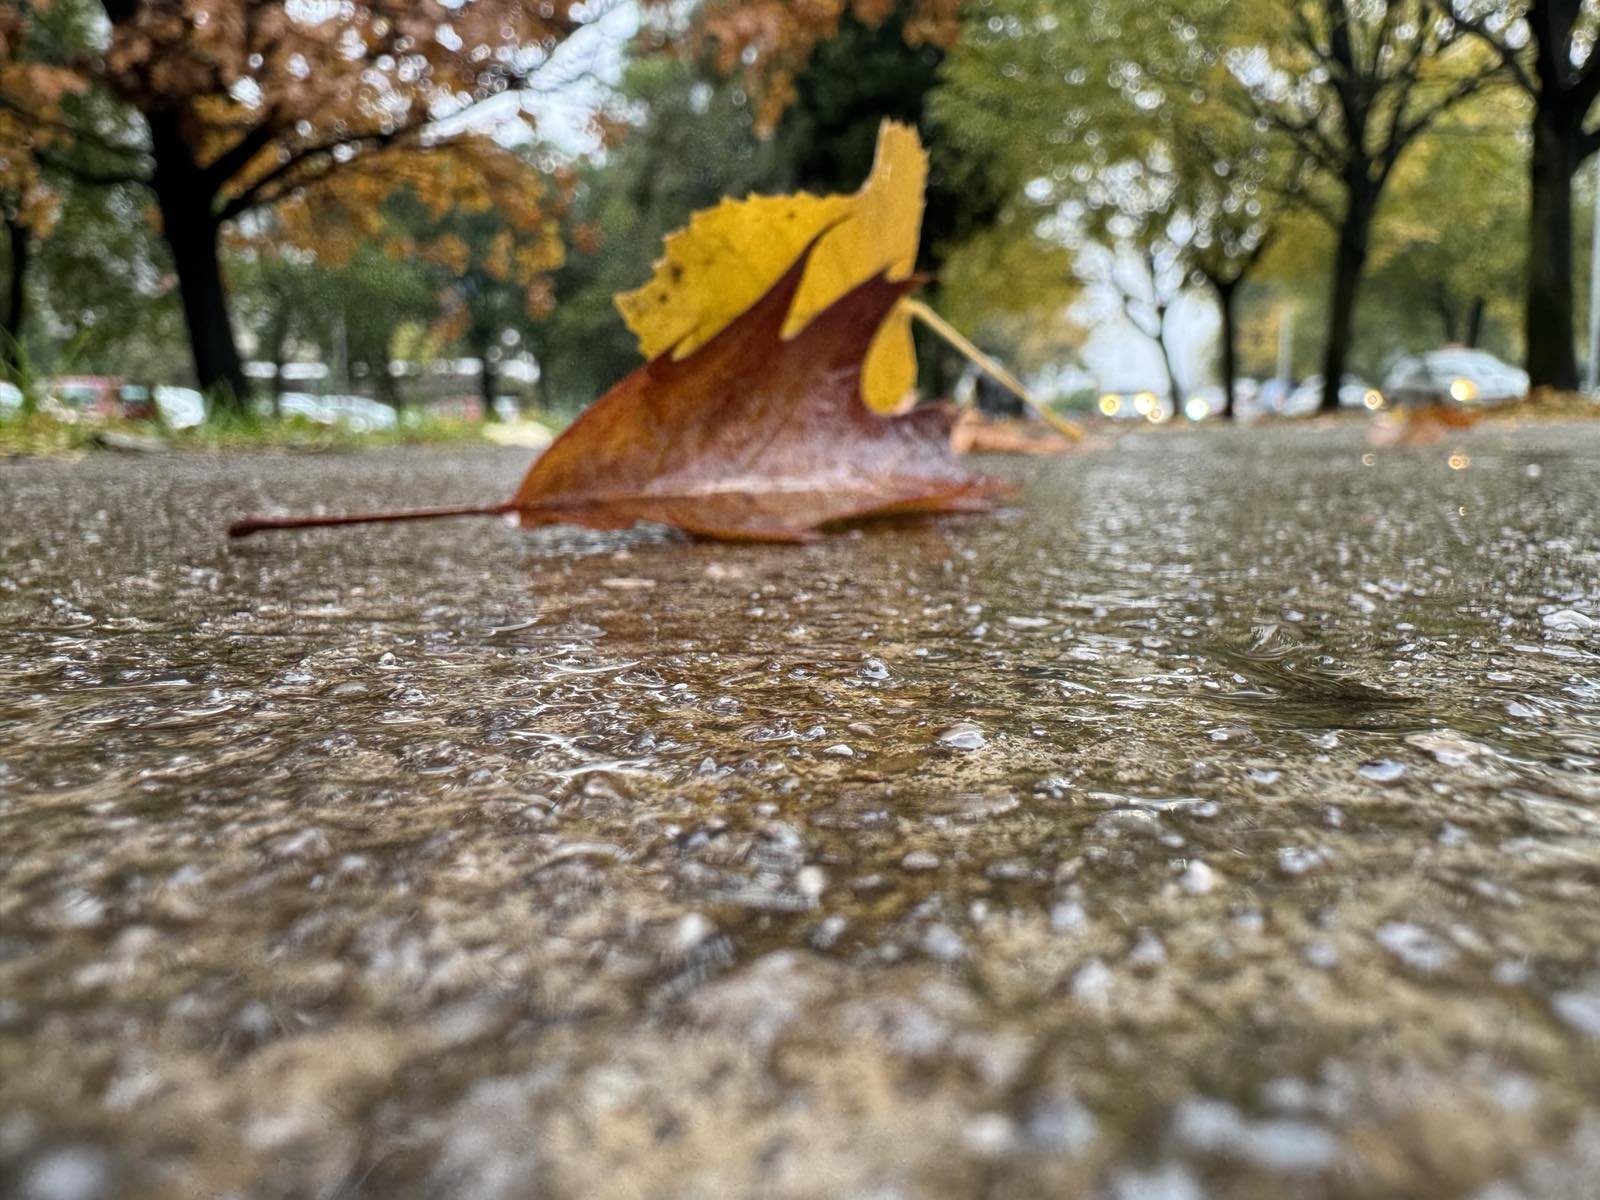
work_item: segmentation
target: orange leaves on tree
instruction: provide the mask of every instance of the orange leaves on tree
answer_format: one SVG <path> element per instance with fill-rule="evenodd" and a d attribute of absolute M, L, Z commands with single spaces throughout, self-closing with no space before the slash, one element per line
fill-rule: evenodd
<path fill-rule="evenodd" d="M 84 91 L 88 82 L 79 70 L 30 58 L 25 10 L 13 4 L 0 5 L 0 208 L 6 221 L 39 233 L 47 232 L 57 216 L 58 195 L 41 170 L 41 156 L 70 141 L 71 128 L 63 109 L 63 101 Z"/>
<path fill-rule="evenodd" d="M 377 244 L 390 259 L 428 263 L 458 281 L 479 276 L 523 290 L 526 313 L 536 318 L 548 315 L 554 295 L 550 277 L 566 259 L 561 223 L 574 182 L 569 171 L 549 170 L 484 135 L 471 133 L 401 153 L 361 156 L 321 186 L 294 194 L 276 205 L 271 223 L 256 222 L 251 249 L 264 254 L 288 243 L 330 265 L 342 265 L 364 244 Z M 459 337 L 466 316 L 446 294 L 437 332 Z M 390 200 L 402 195 L 416 201 L 411 219 L 397 221 Z M 462 236 L 468 225 L 492 231 L 480 238 Z"/>
<path fill-rule="evenodd" d="M 769 132 L 795 97 L 795 81 L 820 43 L 834 36 L 846 14 L 870 27 L 877 27 L 896 10 L 896 0 L 708 0 L 698 11 L 688 34 L 687 51 L 708 56 L 721 75 L 740 74 L 757 104 L 758 125 Z M 905 13 L 904 34 L 908 44 L 950 46 L 959 35 L 963 0 L 912 0 Z"/>

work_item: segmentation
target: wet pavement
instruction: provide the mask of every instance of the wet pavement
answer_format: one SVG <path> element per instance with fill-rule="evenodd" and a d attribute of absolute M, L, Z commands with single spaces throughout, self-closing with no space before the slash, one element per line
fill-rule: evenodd
<path fill-rule="evenodd" d="M 696 544 L 659 531 L 523 533 L 488 521 L 309 532 L 224 544 L 224 524 L 249 510 L 471 502 L 510 494 L 527 459 L 518 451 L 396 451 L 344 457 L 142 457 L 0 464 L 0 1193 L 51 1200 L 103 1197 L 999 1197 L 1591 1200 L 1600 1163 L 1600 428 L 1474 429 L 1450 444 L 1370 451 L 1354 427 L 1135 436 L 1091 455 L 1002 464 L 1027 485 L 1023 504 L 995 516 L 874 525 L 803 548 Z"/>

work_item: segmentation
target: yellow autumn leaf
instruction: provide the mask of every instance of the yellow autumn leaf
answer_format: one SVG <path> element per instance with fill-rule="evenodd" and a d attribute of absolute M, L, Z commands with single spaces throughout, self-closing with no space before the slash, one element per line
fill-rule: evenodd
<path fill-rule="evenodd" d="M 671 351 L 679 360 L 704 344 L 763 296 L 814 240 L 816 244 L 782 332 L 790 339 L 833 302 L 879 273 L 894 281 L 907 278 L 913 269 L 920 231 L 928 159 L 913 128 L 886 121 L 880 128 L 872 171 L 859 191 L 851 195 L 754 196 L 728 201 L 694 215 L 687 227 L 668 236 L 651 280 L 635 291 L 618 295 L 615 303 L 648 359 Z M 916 368 L 908 311 L 899 305 L 883 323 L 868 352 L 862 375 L 862 399 L 875 412 L 901 412 L 913 398 Z"/>

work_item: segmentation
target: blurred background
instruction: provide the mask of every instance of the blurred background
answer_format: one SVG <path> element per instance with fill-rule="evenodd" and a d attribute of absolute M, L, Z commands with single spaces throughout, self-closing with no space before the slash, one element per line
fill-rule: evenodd
<path fill-rule="evenodd" d="M 884 116 L 916 124 L 933 158 L 920 265 L 935 276 L 929 302 L 1064 411 L 1143 423 L 1382 409 L 1421 400 L 1468 406 L 1593 384 L 1594 99 L 1600 94 L 1591 12 L 1575 0 L 708 0 L 521 3 L 510 0 L 7 0 L 0 4 L 1 420 L 299 421 L 367 430 L 536 416 L 559 424 L 639 362 L 611 297 L 646 280 L 664 234 L 727 194 L 856 188 Z M 945 348 L 922 353 L 925 391 L 1004 405 Z"/>

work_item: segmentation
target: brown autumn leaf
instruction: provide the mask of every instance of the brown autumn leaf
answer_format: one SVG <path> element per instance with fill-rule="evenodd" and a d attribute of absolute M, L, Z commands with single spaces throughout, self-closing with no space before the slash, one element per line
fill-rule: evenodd
<path fill-rule="evenodd" d="M 1067 453 L 1075 448 L 1075 444 L 1067 438 L 1033 421 L 992 418 L 972 408 L 963 408 L 956 413 L 950 434 L 951 449 L 955 454 L 986 453 L 1034 455 Z"/>
<path fill-rule="evenodd" d="M 1481 416 L 1478 412 L 1435 403 L 1408 409 L 1377 420 L 1369 427 L 1367 440 L 1370 445 L 1381 447 L 1401 445 L 1428 445 L 1477 424 Z"/>
<path fill-rule="evenodd" d="M 567 429 L 535 463 L 514 498 L 506 504 L 353 517 L 250 518 L 229 529 L 233 537 L 264 529 L 480 513 L 515 513 L 524 528 L 561 522 L 612 530 L 649 520 L 719 540 L 806 541 L 828 523 L 875 515 L 983 510 L 1010 486 L 964 470 L 949 450 L 949 414 L 930 408 L 892 417 L 873 414 L 860 402 L 860 376 L 868 347 L 893 307 L 917 282 L 871 279 L 847 292 L 790 339 L 780 334 L 805 270 L 808 250 L 761 299 L 697 350 L 679 360 L 663 354 L 623 379 Z"/>

